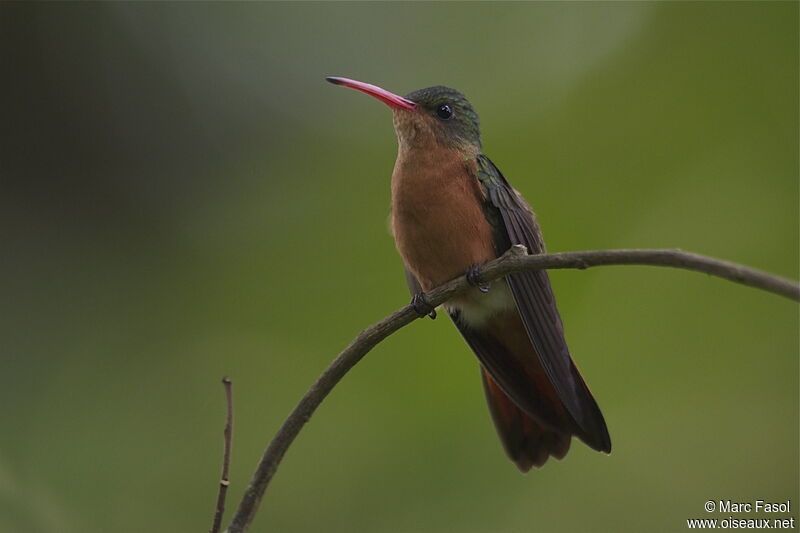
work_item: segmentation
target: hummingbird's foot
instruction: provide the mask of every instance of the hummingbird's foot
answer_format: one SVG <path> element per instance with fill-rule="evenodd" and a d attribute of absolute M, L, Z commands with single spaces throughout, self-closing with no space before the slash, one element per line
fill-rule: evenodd
<path fill-rule="evenodd" d="M 434 307 L 429 304 L 425 299 L 424 293 L 420 292 L 415 294 L 412 298 L 411 304 L 417 314 L 421 317 L 428 316 L 432 319 L 435 319 L 437 315 Z"/>
<path fill-rule="evenodd" d="M 470 284 L 476 287 L 483 293 L 487 293 L 491 289 L 491 284 L 486 282 L 482 278 L 481 271 L 479 265 L 472 265 L 467 269 L 466 274 L 467 279 Z"/>

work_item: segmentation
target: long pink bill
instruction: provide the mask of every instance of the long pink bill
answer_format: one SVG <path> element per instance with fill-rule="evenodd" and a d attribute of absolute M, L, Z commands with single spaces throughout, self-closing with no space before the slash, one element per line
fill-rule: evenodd
<path fill-rule="evenodd" d="M 414 102 L 374 85 L 342 77 L 326 77 L 327 81 L 333 84 L 351 88 L 365 93 L 376 98 L 391 107 L 397 109 L 401 109 L 412 110 L 416 108 L 416 104 Z"/>

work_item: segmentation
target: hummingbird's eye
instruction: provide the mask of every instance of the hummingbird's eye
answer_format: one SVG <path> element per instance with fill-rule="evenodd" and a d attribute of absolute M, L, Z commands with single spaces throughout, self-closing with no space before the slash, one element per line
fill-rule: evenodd
<path fill-rule="evenodd" d="M 437 108 L 436 112 L 437 116 L 441 119 L 446 120 L 451 118 L 453 114 L 452 108 L 447 104 L 442 104 Z"/>

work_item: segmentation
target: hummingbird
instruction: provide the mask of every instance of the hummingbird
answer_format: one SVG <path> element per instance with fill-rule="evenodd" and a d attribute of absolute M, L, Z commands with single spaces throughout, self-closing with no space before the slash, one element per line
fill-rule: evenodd
<path fill-rule="evenodd" d="M 402 258 L 414 309 L 421 316 L 436 317 L 436 311 L 424 300 L 424 293 L 464 273 L 474 287 L 442 304 L 452 321 L 478 359 L 484 391 L 493 421 L 507 455 L 522 472 L 543 466 L 550 456 L 561 460 L 567 453 L 574 435 L 596 451 L 611 453 L 610 437 L 602 413 L 570 356 L 549 278 L 545 269 L 512 274 L 490 285 L 481 278 L 479 266 L 500 256 L 513 245 L 524 245 L 532 255 L 546 252 L 542 235 L 533 210 L 483 152 L 477 112 L 461 92 L 444 86 L 429 87 L 401 96 L 371 84 L 340 77 L 326 77 L 328 82 L 364 92 L 390 106 L 399 149 L 391 177 L 391 226 L 397 250 Z"/>

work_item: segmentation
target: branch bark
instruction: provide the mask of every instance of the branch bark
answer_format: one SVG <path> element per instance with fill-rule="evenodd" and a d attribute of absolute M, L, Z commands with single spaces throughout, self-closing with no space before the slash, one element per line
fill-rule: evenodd
<path fill-rule="evenodd" d="M 227 490 L 230 484 L 229 479 L 229 471 L 232 439 L 233 423 L 233 414 L 232 381 L 226 376 L 221 380 L 225 389 L 226 403 L 226 424 L 224 430 L 224 447 L 222 472 L 219 485 L 216 509 L 210 533 L 219 533 L 223 517 Z"/>
<path fill-rule="evenodd" d="M 481 269 L 481 277 L 488 282 L 524 270 L 573 268 L 580 269 L 605 265 L 645 265 L 671 267 L 702 272 L 800 301 L 800 286 L 795 282 L 737 264 L 674 249 L 634 250 L 607 250 L 528 255 L 524 246 L 515 245 L 499 258 L 484 265 Z M 363 330 L 336 358 L 316 381 L 286 419 L 264 453 L 226 533 L 244 533 L 254 517 L 264 493 L 288 448 L 315 410 L 346 373 L 382 340 L 419 317 L 409 304 L 379 322 Z M 431 306 L 438 306 L 470 286 L 464 275 L 434 289 L 424 296 Z"/>

